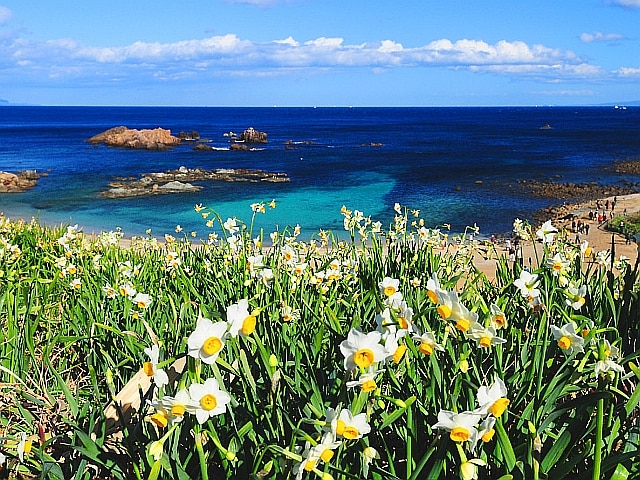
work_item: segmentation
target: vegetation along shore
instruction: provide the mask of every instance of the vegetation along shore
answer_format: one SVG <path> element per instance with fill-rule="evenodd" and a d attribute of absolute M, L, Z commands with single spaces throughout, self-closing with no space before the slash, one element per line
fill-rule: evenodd
<path fill-rule="evenodd" d="M 634 478 L 640 475 L 637 437 L 640 403 L 638 267 L 625 237 L 605 232 L 604 220 L 578 239 L 572 225 L 592 207 L 583 203 L 562 219 L 551 219 L 536 227 L 516 220 L 511 239 L 523 251 L 512 259 L 501 243 L 478 241 L 474 227 L 456 236 L 443 229 L 426 229 L 419 213 L 396 203 L 393 222 L 386 226 L 348 205 L 340 210 L 351 241 L 341 241 L 323 230 L 308 241 L 298 239 L 298 227 L 269 235 L 270 247 L 253 226 L 256 215 L 269 215 L 276 203 L 253 203 L 253 215 L 246 223 L 237 218 L 222 218 L 203 204 L 195 207 L 209 233 L 201 238 L 179 230 L 160 241 L 152 237 L 136 237 L 123 244 L 122 232 L 105 232 L 90 238 L 76 226 L 44 227 L 37 223 L 0 217 L 0 322 L 0 383 L 2 422 L 1 466 L 9 476 L 24 478 L 401 478 Z M 638 195 L 616 198 L 615 212 L 632 218 L 640 205 Z"/>

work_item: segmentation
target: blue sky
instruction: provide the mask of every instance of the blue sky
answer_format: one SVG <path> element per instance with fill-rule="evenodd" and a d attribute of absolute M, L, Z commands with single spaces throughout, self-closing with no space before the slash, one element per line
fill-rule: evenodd
<path fill-rule="evenodd" d="M 435 1 L 423 0 L 126 0 L 0 0 L 0 100 L 10 103 L 52 105 L 316 106 L 583 105 L 640 101 L 640 0 Z"/>

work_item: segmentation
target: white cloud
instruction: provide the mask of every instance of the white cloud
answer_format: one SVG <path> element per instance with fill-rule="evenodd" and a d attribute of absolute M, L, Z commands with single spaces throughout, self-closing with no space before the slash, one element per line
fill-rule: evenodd
<path fill-rule="evenodd" d="M 631 78 L 636 77 L 640 78 L 640 68 L 626 67 L 621 67 L 614 73 L 617 73 L 620 77 L 624 77 Z"/>
<path fill-rule="evenodd" d="M 612 0 L 611 2 L 612 4 L 620 6 L 630 8 L 640 8 L 640 0 Z"/>
<path fill-rule="evenodd" d="M 493 44 L 481 40 L 463 39 L 459 40 L 439 39 L 419 47 L 408 47 L 391 39 L 361 44 L 347 44 L 341 37 L 322 37 L 302 42 L 290 36 L 284 39 L 258 43 L 241 39 L 234 34 L 167 43 L 139 41 L 126 46 L 99 47 L 83 45 L 71 39 L 61 39 L 39 42 L 19 38 L 5 44 L 0 51 L 0 71 L 22 65 L 21 73 L 32 71 L 33 76 L 46 74 L 63 79 L 65 75 L 92 80 L 100 78 L 118 78 L 120 82 L 134 76 L 169 79 L 199 77 L 225 74 L 250 76 L 288 74 L 294 69 L 306 68 L 315 71 L 326 71 L 333 68 L 363 67 L 379 72 L 392 68 L 433 67 L 446 67 L 518 77 L 527 76 L 544 78 L 548 81 L 569 78 L 591 78 L 608 75 L 601 68 L 588 64 L 572 52 L 524 42 L 502 40 Z"/>
<path fill-rule="evenodd" d="M 6 24 L 12 19 L 13 15 L 11 10 L 3 6 L 0 6 L 0 25 L 2 25 Z"/>
<path fill-rule="evenodd" d="M 605 34 L 601 32 L 596 32 L 594 33 L 583 33 L 580 35 L 580 39 L 583 43 L 604 42 L 613 42 L 623 40 L 626 38 L 623 35 L 614 33 Z"/>

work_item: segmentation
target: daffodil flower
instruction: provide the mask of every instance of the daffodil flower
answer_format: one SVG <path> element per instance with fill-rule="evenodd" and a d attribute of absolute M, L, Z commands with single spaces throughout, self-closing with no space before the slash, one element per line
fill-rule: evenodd
<path fill-rule="evenodd" d="M 362 470 L 363 478 L 367 478 L 370 465 L 373 461 L 380 458 L 378 451 L 374 447 L 368 446 L 363 449 L 362 454 L 363 462 L 363 466 Z"/>
<path fill-rule="evenodd" d="M 525 298 L 537 298 L 540 296 L 540 292 L 537 287 L 539 283 L 538 276 L 537 274 L 532 274 L 526 270 L 523 270 L 520 275 L 520 277 L 513 282 L 516 287 L 520 290 L 521 295 Z"/>
<path fill-rule="evenodd" d="M 551 324 L 550 328 L 555 340 L 557 341 L 559 347 L 569 355 L 575 352 L 583 352 L 584 339 L 580 336 L 576 334 L 575 325 L 573 322 L 569 322 L 560 328 Z"/>
<path fill-rule="evenodd" d="M 417 334 L 413 336 L 413 339 L 419 342 L 418 348 L 420 352 L 426 355 L 430 356 L 436 351 L 445 351 L 444 347 L 436 342 L 435 336 L 433 332 L 429 331 L 424 333 L 420 335 Z"/>
<path fill-rule="evenodd" d="M 611 345 L 609 341 L 605 339 L 603 342 L 603 350 L 604 358 L 597 361 L 594 370 L 596 376 L 612 371 L 613 372 L 624 373 L 624 368 L 613 360 L 612 358 L 617 358 L 619 355 L 619 349 L 615 346 Z"/>
<path fill-rule="evenodd" d="M 472 412 L 467 412 L 457 413 L 445 410 L 441 410 L 438 414 L 438 422 L 431 427 L 433 429 L 441 429 L 449 432 L 451 440 L 458 442 L 470 441 L 473 445 L 477 440 L 478 433 L 476 426 L 481 418 L 480 414 Z"/>
<path fill-rule="evenodd" d="M 130 300 L 140 309 L 144 309 L 148 308 L 152 301 L 152 299 L 149 294 L 139 292 Z"/>
<path fill-rule="evenodd" d="M 555 235 L 559 230 L 552 225 L 550 220 L 546 221 L 536 233 L 537 237 L 541 239 L 545 244 L 552 243 L 554 239 Z"/>
<path fill-rule="evenodd" d="M 461 480 L 478 480 L 478 466 L 486 466 L 486 462 L 484 460 L 475 458 L 467 461 L 461 464 L 460 469 Z"/>
<path fill-rule="evenodd" d="M 506 343 L 506 340 L 498 336 L 496 330 L 493 326 L 486 327 L 482 327 L 478 322 L 468 331 L 468 336 L 472 338 L 476 341 L 478 346 L 485 348 L 489 348 L 495 345 Z"/>
<path fill-rule="evenodd" d="M 509 405 L 510 401 L 507 397 L 508 392 L 503 380 L 496 376 L 491 387 L 480 386 L 477 393 L 477 400 L 480 407 L 473 412 L 484 415 L 491 414 L 496 418 L 502 415 Z"/>
<path fill-rule="evenodd" d="M 238 228 L 236 218 L 227 218 L 227 220 L 223 223 L 223 227 L 232 235 L 233 235 L 239 231 L 239 226 Z"/>
<path fill-rule="evenodd" d="M 360 386 L 363 392 L 369 392 L 373 391 L 378 387 L 375 381 L 375 377 L 381 372 L 378 370 L 361 374 L 357 380 L 351 381 L 346 382 L 347 388 L 352 388 Z"/>
<path fill-rule="evenodd" d="M 567 270 L 570 265 L 570 263 L 566 257 L 560 253 L 556 253 L 552 258 L 547 259 L 547 265 L 551 270 L 553 276 L 562 276 L 567 274 Z"/>
<path fill-rule="evenodd" d="M 229 333 L 232 337 L 241 336 L 248 336 L 255 330 L 256 322 L 256 316 L 248 311 L 248 299 L 242 299 L 237 303 L 227 307 L 227 322 L 229 325 Z"/>
<path fill-rule="evenodd" d="M 196 358 L 200 358 L 204 363 L 213 364 L 223 347 L 228 325 L 225 321 L 216 322 L 215 324 L 209 319 L 200 317 L 195 329 L 188 338 L 188 355 Z"/>
<path fill-rule="evenodd" d="M 192 400 L 187 389 L 180 389 L 174 397 L 165 394 L 156 404 L 156 408 L 161 407 L 163 408 L 170 424 L 181 422 L 185 413 L 195 414 L 195 413 L 199 405 Z"/>
<path fill-rule="evenodd" d="M 30 454 L 32 447 L 32 441 L 28 439 L 26 432 L 20 432 L 20 440 L 17 446 L 17 452 L 20 462 L 24 462 L 24 458 L 25 454 Z"/>
<path fill-rule="evenodd" d="M 219 388 L 218 381 L 214 378 L 208 378 L 204 384 L 194 383 L 189 386 L 189 395 L 195 406 L 195 415 L 198 422 L 202 424 L 210 418 L 214 416 L 219 415 L 226 412 L 226 405 L 230 402 L 231 398 L 228 393 L 224 392 Z"/>
<path fill-rule="evenodd" d="M 399 292 L 399 280 L 388 277 L 386 277 L 378 284 L 381 291 L 387 298 L 392 296 Z"/>
<path fill-rule="evenodd" d="M 327 410 L 327 422 L 331 427 L 331 431 L 335 433 L 336 436 L 351 440 L 360 438 L 370 432 L 371 428 L 366 419 L 366 414 L 364 413 L 353 415 L 349 409 L 343 408 L 339 413 L 335 410 L 331 408 Z"/>
<path fill-rule="evenodd" d="M 492 303 L 490 305 L 490 322 L 493 327 L 497 330 L 499 329 L 506 328 L 508 322 L 505 314 L 496 304 Z"/>
<path fill-rule="evenodd" d="M 357 329 L 351 329 L 346 340 L 341 341 L 340 349 L 344 357 L 344 366 L 346 370 L 361 368 L 365 369 L 376 363 L 384 360 L 387 352 L 383 345 L 380 344 L 381 336 L 381 332 L 375 331 L 366 334 Z"/>
<path fill-rule="evenodd" d="M 566 297 L 565 301 L 567 305 L 572 307 L 575 310 L 580 310 L 585 303 L 585 298 L 587 291 L 587 285 L 583 285 L 578 287 L 574 286 L 570 286 L 565 292 Z"/>
<path fill-rule="evenodd" d="M 471 330 L 475 328 L 478 322 L 478 313 L 470 311 L 470 310 L 459 301 L 452 304 L 452 310 L 449 319 L 455 323 L 456 329 L 466 334 Z"/>
<path fill-rule="evenodd" d="M 321 440 L 317 445 L 312 448 L 313 452 L 313 456 L 326 463 L 330 461 L 334 454 L 333 450 L 334 450 L 340 446 L 342 442 L 336 440 L 336 436 L 334 432 L 330 431 L 326 431 Z"/>
<path fill-rule="evenodd" d="M 158 369 L 157 366 L 159 362 L 159 348 L 157 344 L 155 344 L 144 349 L 144 353 L 149 356 L 150 361 L 144 363 L 143 368 L 146 375 L 153 378 L 154 382 L 159 388 L 169 383 L 168 374 L 162 369 Z"/>

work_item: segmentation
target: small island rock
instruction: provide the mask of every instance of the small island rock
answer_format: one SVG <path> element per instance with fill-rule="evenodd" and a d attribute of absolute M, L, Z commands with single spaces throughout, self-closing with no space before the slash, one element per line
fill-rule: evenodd
<path fill-rule="evenodd" d="M 108 146 L 138 149 L 157 150 L 163 150 L 181 144 L 180 138 L 173 136 L 170 130 L 161 128 L 151 129 L 131 129 L 124 126 L 119 126 L 107 130 L 88 139 L 87 142 L 95 145 L 102 143 Z"/>

